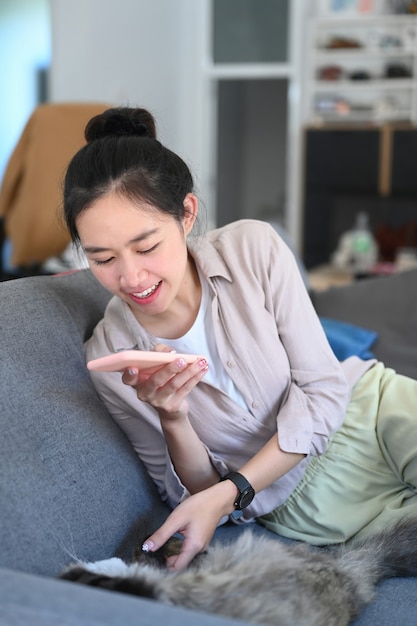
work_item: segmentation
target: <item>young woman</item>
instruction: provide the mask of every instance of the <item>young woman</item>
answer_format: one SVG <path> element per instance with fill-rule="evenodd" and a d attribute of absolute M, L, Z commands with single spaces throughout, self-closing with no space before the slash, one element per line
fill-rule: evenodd
<path fill-rule="evenodd" d="M 289 248 L 267 223 L 246 219 L 200 236 L 192 234 L 198 215 L 198 203 L 187 164 L 156 140 L 154 119 L 145 109 L 110 109 L 91 120 L 86 129 L 87 145 L 72 158 L 65 179 L 64 208 L 67 225 L 74 242 L 82 246 L 95 278 L 114 295 L 86 347 L 86 360 L 129 349 L 168 351 L 205 355 L 188 364 L 180 357 L 149 376 L 130 366 L 122 373 L 91 373 L 97 391 L 145 464 L 160 493 L 173 509 L 166 522 L 147 540 L 145 549 L 156 550 L 176 531 L 184 534 L 183 552 L 169 564 L 178 571 L 209 543 L 217 525 L 230 517 L 239 518 L 239 523 L 256 519 L 278 533 L 317 544 L 340 542 L 360 532 L 369 532 L 404 514 L 417 515 L 417 383 L 385 368 L 382 364 L 353 357 L 340 364 L 332 353 Z"/>

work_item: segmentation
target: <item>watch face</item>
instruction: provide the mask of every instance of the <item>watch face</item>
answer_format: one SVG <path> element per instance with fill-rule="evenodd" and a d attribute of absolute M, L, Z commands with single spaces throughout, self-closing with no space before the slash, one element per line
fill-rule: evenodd
<path fill-rule="evenodd" d="M 242 492 L 238 500 L 238 504 L 241 509 L 245 508 L 251 503 L 253 499 L 255 494 L 253 489 L 249 489 L 246 491 Z"/>

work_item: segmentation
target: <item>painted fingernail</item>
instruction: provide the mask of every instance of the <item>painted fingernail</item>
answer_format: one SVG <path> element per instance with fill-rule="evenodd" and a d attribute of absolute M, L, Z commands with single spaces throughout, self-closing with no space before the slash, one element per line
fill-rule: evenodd
<path fill-rule="evenodd" d="M 142 551 L 144 552 L 148 552 L 153 550 L 155 546 L 155 545 L 153 541 L 147 541 L 149 542 L 145 542 L 142 546 Z"/>
<path fill-rule="evenodd" d="M 185 359 L 181 358 L 180 358 L 176 360 L 176 364 L 177 366 L 182 368 L 186 366 L 186 362 Z"/>
<path fill-rule="evenodd" d="M 202 369 L 207 368 L 208 364 L 206 359 L 203 358 L 198 361 L 198 362 L 199 367 Z"/>
<path fill-rule="evenodd" d="M 137 374 L 137 370 L 134 368 L 128 368 L 128 370 L 127 370 L 129 375 L 134 376 Z"/>

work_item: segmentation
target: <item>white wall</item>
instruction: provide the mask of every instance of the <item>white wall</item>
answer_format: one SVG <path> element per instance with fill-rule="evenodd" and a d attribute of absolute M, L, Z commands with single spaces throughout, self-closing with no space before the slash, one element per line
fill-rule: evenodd
<path fill-rule="evenodd" d="M 199 194 L 207 206 L 209 226 L 213 224 L 216 171 L 214 165 L 213 137 L 217 129 L 214 100 L 214 85 L 205 72 L 205 64 L 208 58 L 209 18 L 210 0 L 97 0 L 49 0 L 51 8 L 53 53 L 50 80 L 50 96 L 52 101 L 101 101 L 118 105 L 122 104 L 145 106 L 156 116 L 161 140 L 178 153 L 188 162 L 194 175 Z M 283 187 L 288 186 L 287 198 L 289 209 L 296 217 L 288 219 L 288 225 L 297 244 L 300 221 L 297 217 L 299 209 L 299 134 L 298 117 L 293 113 L 299 105 L 300 91 L 293 88 L 291 96 L 291 119 L 289 123 L 288 152 L 291 162 L 287 163 L 288 181 L 283 181 Z M 292 11 L 299 21 L 310 8 L 310 0 L 291 0 Z M 294 34 L 292 52 L 303 44 L 298 29 L 292 28 Z"/>
<path fill-rule="evenodd" d="M 50 93 L 52 101 L 98 101 L 118 105 L 145 106 L 156 116 L 161 140 L 187 158 L 191 157 L 192 147 L 182 129 L 187 122 L 183 114 L 184 103 L 193 98 L 193 57 L 184 60 L 194 43 L 194 22 L 198 7 L 194 0 L 117 0 L 117 2 L 102 0 L 51 0 L 53 55 L 50 79 Z"/>

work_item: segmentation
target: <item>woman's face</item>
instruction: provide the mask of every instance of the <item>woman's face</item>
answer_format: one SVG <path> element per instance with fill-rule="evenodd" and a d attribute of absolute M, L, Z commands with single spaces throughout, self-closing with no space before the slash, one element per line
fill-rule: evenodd
<path fill-rule="evenodd" d="M 144 321 L 149 316 L 162 315 L 168 311 L 175 300 L 183 295 L 188 296 L 187 292 L 190 288 L 190 269 L 186 244 L 186 238 L 193 226 L 198 206 L 194 195 L 189 193 L 184 201 L 185 215 L 181 224 L 171 216 L 145 203 L 141 204 L 133 203 L 127 199 L 112 193 L 97 200 L 93 205 L 78 216 L 76 223 L 81 242 L 92 272 L 103 286 L 129 304 L 139 321 Z"/>

